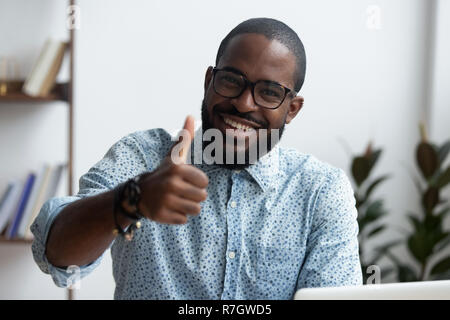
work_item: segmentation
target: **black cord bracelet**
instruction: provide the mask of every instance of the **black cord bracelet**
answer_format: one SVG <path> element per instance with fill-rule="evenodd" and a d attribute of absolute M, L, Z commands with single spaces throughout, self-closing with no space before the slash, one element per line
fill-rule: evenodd
<path fill-rule="evenodd" d="M 140 219 L 144 217 L 142 215 L 139 211 L 138 207 L 140 200 L 140 188 L 138 184 L 140 176 L 130 179 L 126 182 L 119 185 L 114 191 L 114 196 L 113 213 L 116 229 L 113 230 L 114 234 L 119 234 L 125 237 L 126 240 L 130 241 L 133 237 L 135 230 L 141 227 Z M 128 228 L 126 231 L 122 229 L 118 221 L 117 216 L 117 212 L 128 218 L 134 221 Z M 129 205 L 135 208 L 135 211 L 132 213 L 128 212 L 122 205 L 125 200 L 127 201 Z"/>

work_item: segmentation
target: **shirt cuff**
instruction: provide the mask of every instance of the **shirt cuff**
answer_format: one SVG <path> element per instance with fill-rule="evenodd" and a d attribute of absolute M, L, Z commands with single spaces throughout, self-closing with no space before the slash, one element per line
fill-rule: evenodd
<path fill-rule="evenodd" d="M 73 280 L 79 280 L 91 272 L 100 264 L 103 254 L 93 262 L 87 265 L 81 266 L 77 266 L 70 268 L 63 268 L 57 267 L 48 262 L 45 252 L 47 239 L 50 228 L 54 220 L 64 207 L 73 202 L 80 199 L 80 197 L 70 196 L 66 197 L 53 198 L 46 201 L 30 228 L 34 236 L 32 247 L 33 258 L 41 270 L 45 273 L 50 274 L 55 284 L 59 287 L 66 287 L 71 284 L 75 284 Z"/>

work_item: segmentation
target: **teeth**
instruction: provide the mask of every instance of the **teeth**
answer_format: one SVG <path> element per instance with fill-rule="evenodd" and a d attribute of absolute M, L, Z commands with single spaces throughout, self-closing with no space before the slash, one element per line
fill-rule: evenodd
<path fill-rule="evenodd" d="M 223 116 L 224 122 L 233 127 L 237 129 L 239 129 L 245 131 L 253 129 L 253 128 L 250 127 L 243 124 L 237 122 L 231 119 L 224 117 Z"/>

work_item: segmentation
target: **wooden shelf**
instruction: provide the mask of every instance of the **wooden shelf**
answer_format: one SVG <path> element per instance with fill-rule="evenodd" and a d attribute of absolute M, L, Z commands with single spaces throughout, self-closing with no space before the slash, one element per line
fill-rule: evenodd
<path fill-rule="evenodd" d="M 67 102 L 69 101 L 68 97 L 69 83 L 56 83 L 53 89 L 47 96 L 41 97 L 34 97 L 27 95 L 21 91 L 24 81 L 16 81 L 8 84 L 8 92 L 4 95 L 0 95 L 0 102 L 42 102 L 63 101 Z"/>
<path fill-rule="evenodd" d="M 56 83 L 49 95 L 42 97 L 32 97 L 27 95 L 22 92 L 24 80 L 13 81 L 9 81 L 5 90 L 4 86 L 0 88 L 0 104 L 5 103 L 34 103 L 63 101 L 67 103 L 68 123 L 68 146 L 67 150 L 68 156 L 68 194 L 72 196 L 73 192 L 72 186 L 73 181 L 74 137 L 74 98 L 73 100 L 75 65 L 74 61 L 75 43 L 75 28 L 69 28 L 69 79 L 67 83 Z M 0 244 L 6 244 L 31 245 L 34 240 L 28 239 L 6 239 L 4 235 L 0 235 Z M 74 299 L 74 291 L 69 289 L 67 292 L 67 297 L 70 301 Z M 68 0 L 71 9 L 76 7 L 75 0 Z M 75 17 L 74 12 L 66 12 L 72 17 Z"/>
<path fill-rule="evenodd" d="M 0 236 L 0 243 L 8 243 L 25 244 L 30 244 L 34 241 L 32 239 L 28 239 L 18 238 L 8 239 L 3 236 Z"/>

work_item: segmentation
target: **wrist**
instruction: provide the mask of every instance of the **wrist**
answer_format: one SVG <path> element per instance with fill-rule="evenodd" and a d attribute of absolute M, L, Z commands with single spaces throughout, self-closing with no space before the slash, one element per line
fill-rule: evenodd
<path fill-rule="evenodd" d="M 137 176 L 117 186 L 114 192 L 114 205 L 113 214 L 116 228 L 113 230 L 114 234 L 119 234 L 125 237 L 126 240 L 131 240 L 136 229 L 140 228 L 141 224 L 139 220 L 143 217 L 139 210 L 139 206 L 141 195 L 140 187 L 138 183 L 141 176 Z M 126 231 L 121 227 L 125 224 L 128 228 Z"/>
<path fill-rule="evenodd" d="M 117 187 L 116 196 L 116 203 L 118 211 L 124 216 L 132 220 L 138 220 L 144 217 L 139 209 L 139 205 L 141 200 L 141 189 L 139 184 L 140 176 L 135 177 L 130 179 L 125 182 Z"/>

